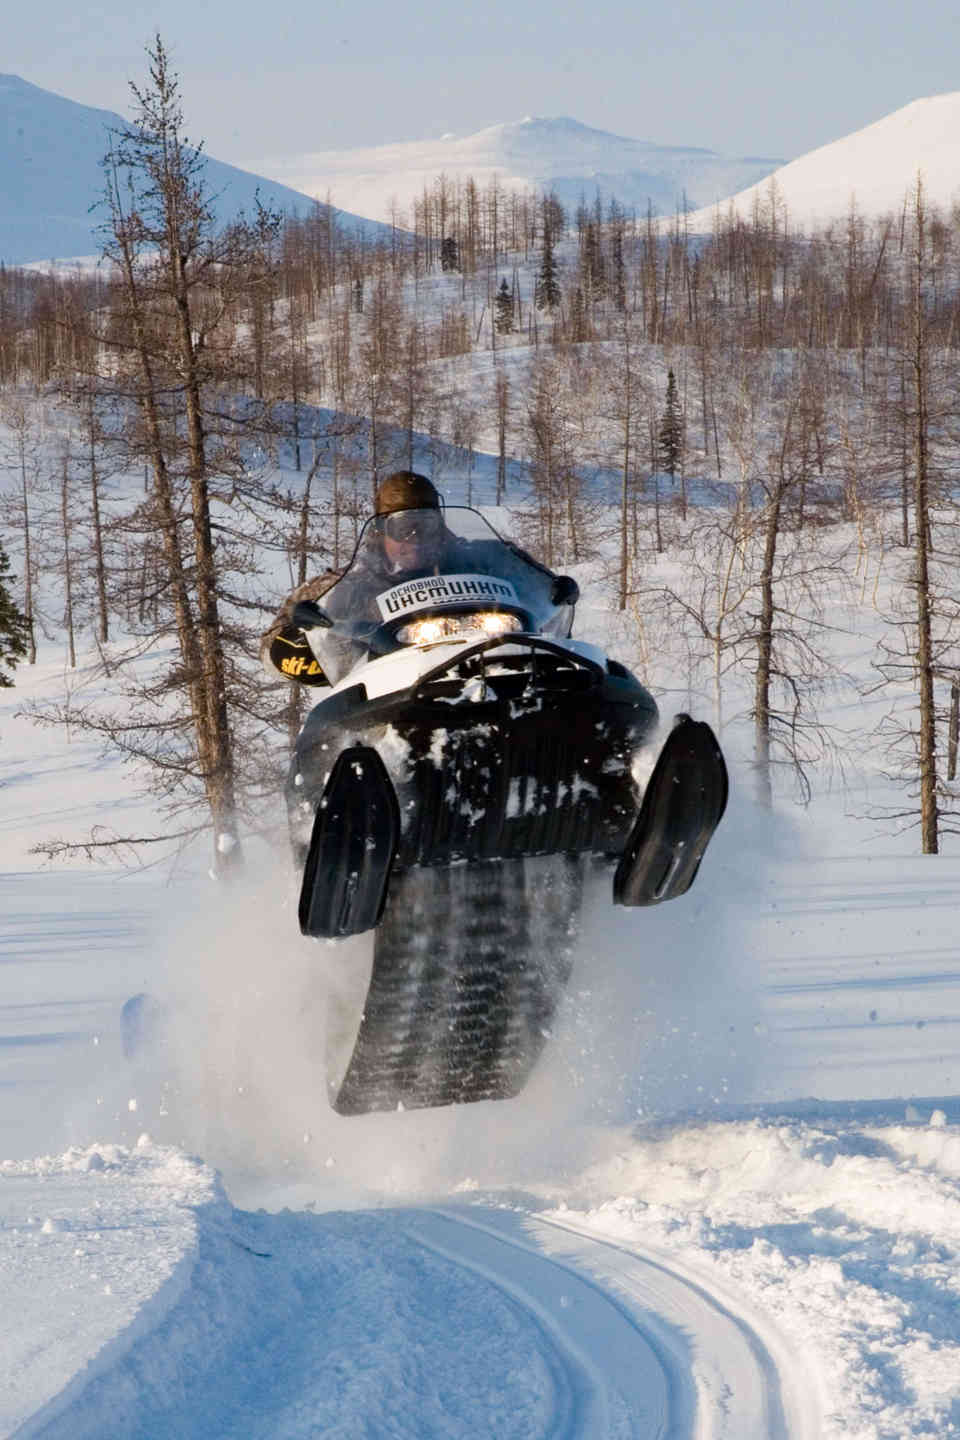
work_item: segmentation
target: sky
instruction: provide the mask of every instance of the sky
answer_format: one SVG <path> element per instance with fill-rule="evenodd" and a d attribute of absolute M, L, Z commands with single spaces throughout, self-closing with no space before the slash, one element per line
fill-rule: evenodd
<path fill-rule="evenodd" d="M 144 48 L 158 26 L 182 79 L 187 128 L 217 158 L 263 172 L 269 160 L 314 151 L 462 134 L 526 115 L 568 115 L 602 130 L 667 144 L 704 146 L 724 153 L 790 159 L 871 123 L 912 100 L 960 88 L 960 10 L 948 0 L 905 8 L 898 0 L 812 0 L 800 7 L 778 0 L 732 0 L 726 6 L 694 0 L 676 8 L 641 0 L 628 7 L 611 0 L 557 6 L 554 0 L 488 0 L 441 8 L 425 0 L 310 3 L 292 0 L 273 13 L 244 0 L 167 1 L 162 9 L 137 1 L 49 0 L 42 6 L 17 6 L 5 15 L 3 69 L 76 101 L 126 112 L 129 80 L 145 77 Z"/>

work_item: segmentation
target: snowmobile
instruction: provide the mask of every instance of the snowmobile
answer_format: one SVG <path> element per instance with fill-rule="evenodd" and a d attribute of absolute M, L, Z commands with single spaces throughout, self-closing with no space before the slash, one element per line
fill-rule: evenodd
<path fill-rule="evenodd" d="M 653 696 L 622 664 L 570 635 L 573 611 L 557 578 L 503 538 L 472 508 L 445 507 L 442 558 L 427 571 L 395 578 L 384 569 L 374 521 L 365 526 L 349 568 L 318 602 L 300 602 L 293 614 L 332 687 L 309 713 L 297 742 L 286 793 L 294 855 L 302 868 L 298 921 L 304 935 L 333 939 L 375 931 L 373 970 L 355 1042 L 345 1069 L 329 1076 L 332 1107 L 343 1115 L 514 1097 L 524 1087 L 545 1042 L 572 965 L 572 943 L 586 865 L 610 867 L 614 904 L 646 907 L 687 892 L 726 805 L 728 773 L 710 726 L 679 715 L 651 770 L 651 747 L 660 716 Z"/>

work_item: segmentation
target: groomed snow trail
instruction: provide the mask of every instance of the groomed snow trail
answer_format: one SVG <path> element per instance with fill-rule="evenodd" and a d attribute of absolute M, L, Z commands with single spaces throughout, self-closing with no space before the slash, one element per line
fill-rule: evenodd
<path fill-rule="evenodd" d="M 520 1210 L 478 1204 L 347 1213 L 241 1211 L 231 1206 L 208 1167 L 145 1139 L 134 1151 L 104 1147 L 51 1160 L 4 1165 L 0 1256 L 10 1302 L 27 1318 L 35 1279 L 64 1322 L 43 1355 L 31 1341 L 29 1319 L 15 1358 L 21 1391 L 0 1394 L 0 1434 L 23 1440 L 157 1440 L 304 1440 L 308 1437 L 396 1437 L 400 1440 L 486 1436 L 521 1440 L 815 1440 L 816 1423 L 787 1423 L 790 1369 L 768 1327 L 756 1328 L 731 1301 L 692 1277 L 672 1258 L 659 1258 Z M 98 1312 L 74 1333 L 70 1325 L 92 1307 Z"/>
<path fill-rule="evenodd" d="M 735 1296 L 665 1253 L 599 1240 L 574 1225 L 547 1218 L 485 1208 L 476 1210 L 448 1210 L 418 1219 L 411 1232 L 440 1249 L 444 1239 L 435 1222 L 458 1225 L 457 1232 L 448 1230 L 445 1251 L 514 1294 L 522 1283 L 522 1303 L 560 1328 L 562 1342 L 581 1363 L 581 1422 L 574 1435 L 615 1434 L 624 1407 L 630 1422 L 625 1434 L 669 1440 L 816 1440 L 820 1433 L 820 1417 L 784 1341 L 775 1328 Z"/>
<path fill-rule="evenodd" d="M 662 1347 L 646 1333 L 636 1317 L 578 1264 L 545 1257 L 535 1242 L 539 1223 L 513 1212 L 455 1210 L 414 1212 L 407 1224 L 408 1233 L 431 1251 L 484 1278 L 519 1307 L 560 1359 L 563 1367 L 557 1374 L 557 1400 L 548 1433 L 552 1440 L 576 1440 L 580 1437 L 686 1437 L 694 1433 L 690 1427 L 695 1401 L 686 1376 L 664 1361 Z"/>

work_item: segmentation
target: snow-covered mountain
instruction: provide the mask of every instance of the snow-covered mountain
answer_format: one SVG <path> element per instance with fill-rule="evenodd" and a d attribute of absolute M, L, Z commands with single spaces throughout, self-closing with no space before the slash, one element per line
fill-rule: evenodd
<path fill-rule="evenodd" d="M 309 153 L 289 159 L 263 160 L 266 172 L 311 195 L 326 198 L 329 193 L 335 204 L 382 221 L 389 218 L 392 203 L 406 211 L 441 172 L 452 179 L 472 176 L 481 186 L 497 175 L 509 188 L 552 187 L 566 206 L 574 207 L 583 195 L 591 202 L 598 188 L 604 197 L 615 196 L 624 206 L 645 212 L 649 201 L 656 212 L 671 215 L 686 195 L 689 204 L 706 205 L 768 175 L 781 160 L 761 157 L 729 158 L 707 149 L 670 146 L 613 135 L 565 117 L 526 119 L 495 125 L 467 136 L 444 135 L 441 139 L 399 143 L 368 148 Z"/>
<path fill-rule="evenodd" d="M 0 75 L 0 262 L 16 264 L 89 255 L 100 251 L 96 231 L 102 217 L 90 210 L 102 192 L 101 160 L 108 144 L 108 130 L 126 123 L 117 114 L 73 102 L 11 75 Z M 219 217 L 230 218 L 241 208 L 251 210 L 258 187 L 262 200 L 288 212 L 308 213 L 313 202 L 301 192 L 210 158 L 207 173 Z M 355 216 L 344 216 L 345 222 L 371 227 Z"/>
<path fill-rule="evenodd" d="M 960 91 L 914 101 L 864 128 L 810 152 L 776 170 L 772 176 L 734 194 L 730 203 L 744 217 L 749 216 L 757 199 L 769 199 L 770 179 L 775 180 L 779 199 L 786 205 L 789 219 L 805 227 L 847 216 L 852 200 L 862 215 L 879 215 L 902 210 L 906 193 L 915 185 L 918 170 L 922 175 L 928 202 L 946 208 L 960 196 Z M 709 206 L 691 219 L 708 229 L 714 212 Z"/>

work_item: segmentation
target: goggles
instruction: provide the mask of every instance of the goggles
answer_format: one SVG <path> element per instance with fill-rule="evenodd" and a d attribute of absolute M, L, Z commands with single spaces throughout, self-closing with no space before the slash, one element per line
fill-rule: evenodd
<path fill-rule="evenodd" d="M 377 527 L 381 534 L 392 540 L 405 543 L 438 540 L 443 532 L 443 518 L 439 509 L 429 508 L 397 511 L 376 518 Z"/>

